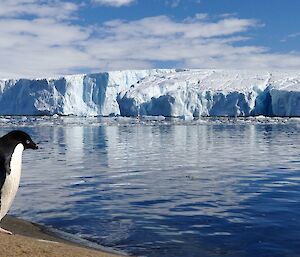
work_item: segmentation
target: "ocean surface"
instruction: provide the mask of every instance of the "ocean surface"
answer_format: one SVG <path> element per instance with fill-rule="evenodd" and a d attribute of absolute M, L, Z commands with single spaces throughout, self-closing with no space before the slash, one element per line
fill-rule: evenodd
<path fill-rule="evenodd" d="M 13 129 L 22 129 L 31 134 L 33 139 L 39 143 L 40 150 L 24 152 L 21 186 L 10 214 L 73 234 L 77 237 L 87 239 L 101 245 L 123 251 L 131 255 L 153 257 L 204 257 L 208 256 L 253 257 L 295 257 L 300 255 L 300 119 L 270 119 L 261 117 L 245 119 L 208 119 L 192 121 L 165 120 L 159 117 L 154 120 L 149 119 L 95 118 L 78 118 L 8 117 L 0 119 L 0 129 L 1 135 Z"/>

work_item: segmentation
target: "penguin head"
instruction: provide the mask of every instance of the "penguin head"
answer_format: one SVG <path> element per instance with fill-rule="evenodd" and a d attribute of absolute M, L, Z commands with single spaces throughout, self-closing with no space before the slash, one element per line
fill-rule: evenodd
<path fill-rule="evenodd" d="M 24 149 L 38 149 L 38 147 L 37 145 L 26 132 L 19 130 L 15 130 L 10 132 L 4 136 L 8 139 L 15 141 L 17 143 L 22 143 L 24 147 Z"/>

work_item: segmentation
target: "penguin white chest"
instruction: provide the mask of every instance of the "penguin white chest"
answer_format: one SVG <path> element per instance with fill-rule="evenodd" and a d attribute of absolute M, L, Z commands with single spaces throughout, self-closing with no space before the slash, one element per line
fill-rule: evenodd
<path fill-rule="evenodd" d="M 1 205 L 0 216 L 0 220 L 5 216 L 10 208 L 15 197 L 19 186 L 21 174 L 22 162 L 22 155 L 24 148 L 23 144 L 19 143 L 15 148 L 11 158 L 10 167 L 11 171 L 9 175 L 7 173 L 6 178 L 1 191 Z"/>

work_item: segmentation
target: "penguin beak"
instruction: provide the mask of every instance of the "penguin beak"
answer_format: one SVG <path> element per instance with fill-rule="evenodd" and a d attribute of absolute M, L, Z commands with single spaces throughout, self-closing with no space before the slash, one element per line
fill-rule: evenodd
<path fill-rule="evenodd" d="M 29 145 L 28 149 L 29 148 L 30 148 L 34 150 L 38 149 L 38 145 L 32 141 Z"/>

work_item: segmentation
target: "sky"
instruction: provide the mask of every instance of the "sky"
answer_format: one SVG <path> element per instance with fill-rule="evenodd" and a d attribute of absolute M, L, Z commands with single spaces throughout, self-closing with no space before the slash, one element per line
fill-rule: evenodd
<path fill-rule="evenodd" d="M 197 68 L 275 70 L 298 70 L 300 66 L 300 1 L 296 0 L 89 0 L 85 1 L 79 0 L 0 0 L 0 78 L 45 77 L 70 74 L 87 73 L 115 70 L 163 68 Z"/>

